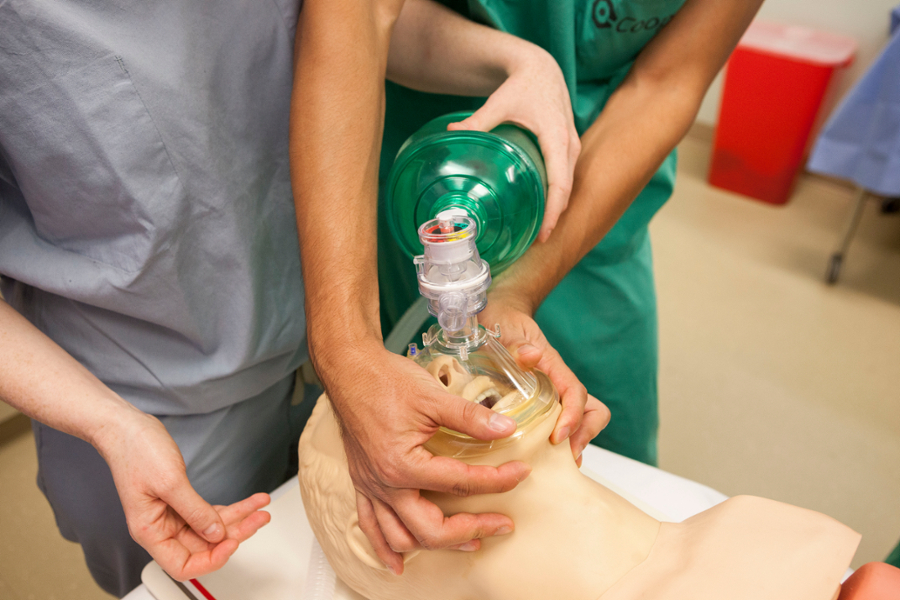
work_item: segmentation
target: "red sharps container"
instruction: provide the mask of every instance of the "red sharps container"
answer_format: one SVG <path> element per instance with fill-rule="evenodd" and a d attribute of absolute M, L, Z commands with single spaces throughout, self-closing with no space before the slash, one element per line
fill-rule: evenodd
<path fill-rule="evenodd" d="M 773 204 L 783 204 L 788 200 L 806 151 L 811 132 L 834 70 L 851 64 L 856 51 L 856 42 L 850 38 L 800 27 L 753 21 L 728 61 L 709 175 L 709 184 Z"/>

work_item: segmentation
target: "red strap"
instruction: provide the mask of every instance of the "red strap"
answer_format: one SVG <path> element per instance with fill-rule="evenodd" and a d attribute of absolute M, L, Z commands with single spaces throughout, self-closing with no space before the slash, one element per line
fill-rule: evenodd
<path fill-rule="evenodd" d="M 217 600 L 197 579 L 190 579 L 190 581 L 207 600 Z"/>

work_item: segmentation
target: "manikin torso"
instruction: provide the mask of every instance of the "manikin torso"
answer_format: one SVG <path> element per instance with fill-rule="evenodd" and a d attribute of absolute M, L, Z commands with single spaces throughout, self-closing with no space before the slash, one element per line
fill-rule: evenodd
<path fill-rule="evenodd" d="M 427 493 L 445 514 L 491 512 L 508 514 L 517 525 L 513 534 L 483 540 L 481 549 L 473 553 L 445 550 L 407 553 L 403 576 L 393 576 L 381 563 L 358 526 L 353 489 L 338 426 L 326 396 L 321 397 L 300 442 L 300 485 L 310 524 L 335 571 L 351 588 L 372 600 L 635 600 L 749 600 L 754 599 L 831 600 L 858 544 L 859 535 L 824 515 L 760 498 L 737 496 L 680 524 L 660 523 L 605 487 L 578 472 L 567 444 L 551 445 L 548 440 L 560 410 L 557 404 L 515 441 L 480 456 L 463 458 L 467 463 L 497 466 L 511 460 L 522 460 L 533 466 L 531 475 L 510 492 L 462 498 L 443 494 Z M 443 454 L 440 442 L 428 449 Z"/>

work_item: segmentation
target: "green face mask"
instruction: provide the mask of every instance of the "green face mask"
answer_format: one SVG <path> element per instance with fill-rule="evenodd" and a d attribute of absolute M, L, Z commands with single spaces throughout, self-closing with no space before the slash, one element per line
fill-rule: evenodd
<path fill-rule="evenodd" d="M 532 134 L 514 125 L 504 124 L 487 133 L 475 131 L 447 131 L 447 125 L 464 119 L 472 113 L 462 112 L 441 116 L 427 123 L 407 140 L 400 149 L 390 173 L 386 194 L 386 208 L 391 232 L 403 250 L 411 257 L 422 254 L 423 247 L 416 233 L 420 225 L 448 209 L 462 209 L 476 222 L 478 231 L 476 243 L 481 257 L 489 263 L 492 273 L 497 274 L 521 256 L 534 240 L 540 228 L 544 211 L 547 177 L 541 153 Z"/>

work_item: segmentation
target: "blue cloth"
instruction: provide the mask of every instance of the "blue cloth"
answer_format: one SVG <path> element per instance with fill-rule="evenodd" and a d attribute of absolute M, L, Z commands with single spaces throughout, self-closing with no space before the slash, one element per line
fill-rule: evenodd
<path fill-rule="evenodd" d="M 880 56 L 845 98 L 826 124 L 816 142 L 807 166 L 811 171 L 849 180 L 869 191 L 884 196 L 900 196 L 900 31 L 896 31 Z M 900 19 L 900 10 L 895 9 L 893 16 L 895 23 Z"/>
<path fill-rule="evenodd" d="M 210 413 L 254 396 L 286 377 L 306 358 L 304 311 L 297 234 L 289 172 L 287 127 L 291 94 L 294 33 L 300 1 L 244 2 L 41 1 L 11 0 L 0 5 L 0 286 L 7 301 L 117 393 L 144 411 L 159 415 Z"/>

